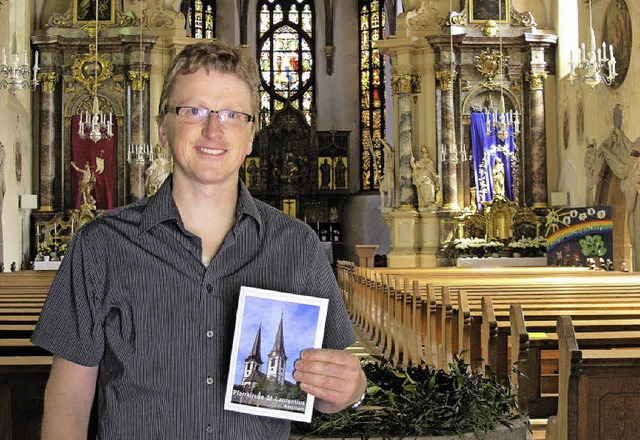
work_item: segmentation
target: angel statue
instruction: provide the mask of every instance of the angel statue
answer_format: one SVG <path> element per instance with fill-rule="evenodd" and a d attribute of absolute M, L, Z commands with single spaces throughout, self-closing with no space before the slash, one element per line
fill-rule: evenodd
<path fill-rule="evenodd" d="M 379 178 L 379 189 L 381 197 L 381 209 L 392 208 L 393 184 L 394 175 L 393 168 L 393 152 L 389 144 L 382 138 L 376 139 L 382 144 L 384 161 L 383 174 Z M 365 141 L 378 170 L 381 169 L 380 163 L 380 159 L 374 150 L 371 138 L 367 135 L 365 135 Z"/>

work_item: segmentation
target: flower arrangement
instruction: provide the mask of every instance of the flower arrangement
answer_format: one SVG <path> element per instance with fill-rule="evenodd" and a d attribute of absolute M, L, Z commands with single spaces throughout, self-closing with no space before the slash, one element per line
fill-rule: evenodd
<path fill-rule="evenodd" d="M 62 243 L 56 246 L 56 251 L 59 257 L 62 257 L 66 252 L 68 247 L 66 243 Z"/>
<path fill-rule="evenodd" d="M 465 254 L 469 253 L 478 256 L 483 256 L 488 253 L 492 253 L 499 252 L 503 247 L 503 243 L 496 241 L 487 241 L 486 239 L 474 237 L 475 238 L 462 238 L 454 240 L 454 247 L 458 253 Z"/>
<path fill-rule="evenodd" d="M 66 243 L 52 243 L 42 242 L 37 245 L 38 257 L 51 257 L 54 259 L 62 257 L 66 253 L 68 246 Z"/>
<path fill-rule="evenodd" d="M 43 256 L 50 256 L 52 251 L 52 250 L 49 244 L 45 242 L 42 242 L 38 244 L 38 254 L 42 255 Z"/>
<path fill-rule="evenodd" d="M 515 253 L 520 253 L 528 255 L 537 256 L 541 255 L 545 252 L 547 248 L 546 241 L 545 237 L 538 236 L 534 238 L 523 237 L 517 240 L 510 242 L 507 246 Z"/>

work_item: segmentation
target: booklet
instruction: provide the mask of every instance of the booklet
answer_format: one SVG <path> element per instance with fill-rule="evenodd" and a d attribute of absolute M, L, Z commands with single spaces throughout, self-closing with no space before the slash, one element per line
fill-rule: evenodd
<path fill-rule="evenodd" d="M 312 297 L 242 286 L 240 292 L 224 409 L 256 415 L 306 422 L 311 420 L 313 409 L 314 397 L 302 391 L 293 377 L 294 364 L 304 349 L 321 348 L 323 339 L 328 305 L 328 299 Z"/>

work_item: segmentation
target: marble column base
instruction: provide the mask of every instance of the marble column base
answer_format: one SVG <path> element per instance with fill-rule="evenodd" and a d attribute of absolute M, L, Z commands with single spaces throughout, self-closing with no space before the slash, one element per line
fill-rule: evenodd
<path fill-rule="evenodd" d="M 434 212 L 419 212 L 415 210 L 397 210 L 392 212 L 383 214 L 383 220 L 389 227 L 390 233 L 391 249 L 387 256 L 387 263 L 389 267 L 437 267 L 436 255 L 439 244 L 439 222 Z"/>

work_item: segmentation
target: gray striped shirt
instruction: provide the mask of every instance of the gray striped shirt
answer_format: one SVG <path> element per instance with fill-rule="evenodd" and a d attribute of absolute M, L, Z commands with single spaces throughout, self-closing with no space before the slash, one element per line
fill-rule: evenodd
<path fill-rule="evenodd" d="M 341 349 L 353 343 L 355 338 L 328 261 L 313 231 L 303 223 L 251 197 L 244 185 L 240 182 L 236 221 L 208 268 L 201 263 L 201 240 L 186 230 L 171 195 L 172 181 L 170 176 L 155 196 L 111 211 L 97 218 L 78 231 L 71 244 L 53 284 L 32 338 L 34 343 L 69 361 L 86 366 L 98 366 L 99 439 L 287 439 L 290 427 L 289 421 L 224 411 L 223 404 L 240 286 L 244 285 L 330 299 L 323 347 Z"/>

